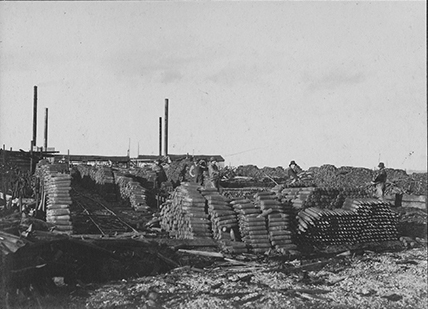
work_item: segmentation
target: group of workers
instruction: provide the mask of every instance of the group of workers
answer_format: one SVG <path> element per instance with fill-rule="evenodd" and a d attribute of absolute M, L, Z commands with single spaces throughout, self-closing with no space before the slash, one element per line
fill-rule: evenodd
<path fill-rule="evenodd" d="M 213 156 L 209 160 L 208 165 L 204 159 L 198 161 L 194 161 L 189 170 L 189 174 L 197 184 L 204 185 L 204 184 L 208 187 L 218 188 L 219 184 L 219 168 L 216 160 Z"/>
<path fill-rule="evenodd" d="M 215 157 L 210 157 L 208 165 L 204 159 L 198 160 L 194 159 L 193 164 L 189 167 L 185 165 L 179 175 L 179 181 L 184 182 L 188 181 L 187 176 L 187 172 L 192 178 L 193 182 L 201 185 L 205 185 L 206 187 L 219 188 L 219 168 Z M 380 162 L 378 165 L 378 169 L 374 174 L 371 183 L 376 189 L 376 197 L 383 199 L 385 193 L 387 176 L 384 163 Z M 304 171 L 294 160 L 289 163 L 288 174 L 292 184 L 293 183 L 303 180 L 307 176 L 307 172 Z M 156 173 L 155 189 L 160 189 L 161 183 L 167 181 L 167 177 L 162 165 L 162 160 L 157 160 L 154 169 Z"/>
<path fill-rule="evenodd" d="M 216 160 L 214 157 L 210 157 L 208 165 L 204 159 L 196 160 L 195 158 L 191 166 L 185 165 L 183 167 L 179 174 L 179 179 L 178 179 L 180 183 L 190 181 L 186 178 L 188 173 L 192 179 L 190 180 L 198 184 L 208 187 L 219 188 L 219 168 Z M 156 174 L 156 177 L 154 183 L 154 189 L 160 189 L 162 183 L 167 181 L 167 176 L 165 171 L 162 165 L 162 160 L 158 158 L 155 162 L 153 169 Z"/>

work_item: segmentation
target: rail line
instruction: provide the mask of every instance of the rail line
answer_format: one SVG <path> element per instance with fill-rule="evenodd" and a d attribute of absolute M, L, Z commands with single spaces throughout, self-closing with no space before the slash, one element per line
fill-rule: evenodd
<path fill-rule="evenodd" d="M 105 236 L 106 235 L 129 232 L 131 231 L 137 233 L 139 232 L 123 220 L 113 211 L 105 205 L 99 201 L 91 197 L 84 194 L 73 188 L 72 193 L 73 202 L 84 211 L 75 215 L 76 219 L 76 225 L 80 224 L 80 218 L 85 218 L 89 219 L 95 229 Z M 88 226 L 84 226 L 85 230 L 89 228 Z"/>

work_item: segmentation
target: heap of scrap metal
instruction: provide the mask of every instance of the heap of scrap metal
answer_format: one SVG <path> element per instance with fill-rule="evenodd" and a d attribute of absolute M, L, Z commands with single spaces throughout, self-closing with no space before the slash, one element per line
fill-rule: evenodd
<path fill-rule="evenodd" d="M 298 214 L 298 224 L 297 231 L 302 237 L 303 241 L 307 242 L 313 245 L 353 245 L 358 243 L 377 242 L 393 240 L 397 240 L 398 235 L 396 226 L 397 222 L 397 217 L 391 210 L 389 204 L 378 199 L 365 198 L 361 199 L 347 199 L 342 208 L 333 210 L 314 207 L 310 207 L 300 211 Z"/>
<path fill-rule="evenodd" d="M 168 232 L 170 236 L 179 239 L 192 239 L 200 237 L 212 237 L 210 220 L 208 219 L 208 215 L 205 209 L 205 199 L 201 194 L 199 190 L 200 186 L 196 184 L 184 183 L 176 188 L 172 194 L 172 198 L 163 205 L 160 212 L 161 218 L 160 225 L 162 229 Z"/>

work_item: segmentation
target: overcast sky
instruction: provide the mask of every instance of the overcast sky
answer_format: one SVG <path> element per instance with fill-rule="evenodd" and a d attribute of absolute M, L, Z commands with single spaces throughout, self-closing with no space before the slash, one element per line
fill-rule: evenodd
<path fill-rule="evenodd" d="M 113 155 L 126 155 L 131 139 L 131 155 L 158 153 L 158 121 L 164 114 L 165 97 L 169 99 L 169 153 L 221 154 L 231 165 L 252 164 L 259 166 L 287 166 L 292 159 L 304 168 L 323 165 L 375 167 L 380 159 L 389 167 L 407 169 L 426 169 L 427 159 L 426 22 L 426 2 L 260 2 L 79 2 L 0 2 L 0 143 L 15 149 L 29 149 L 32 133 L 33 86 L 38 85 L 38 146 L 43 146 L 44 110 L 49 107 L 49 145 L 63 153 Z"/>

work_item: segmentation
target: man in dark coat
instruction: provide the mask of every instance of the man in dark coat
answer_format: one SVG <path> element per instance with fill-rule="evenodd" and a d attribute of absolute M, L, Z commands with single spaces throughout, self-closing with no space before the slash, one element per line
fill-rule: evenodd
<path fill-rule="evenodd" d="M 387 176 L 384 163 L 380 162 L 378 166 L 379 170 L 374 174 L 372 184 L 375 186 L 376 190 L 376 196 L 381 199 L 385 198 L 384 197 L 386 186 L 386 182 Z"/>
<path fill-rule="evenodd" d="M 300 176 L 299 175 L 302 171 L 302 169 L 298 166 L 294 160 L 290 162 L 288 172 L 288 176 L 292 179 L 292 183 L 296 182 L 296 181 L 300 180 Z"/>
<path fill-rule="evenodd" d="M 162 165 L 162 161 L 160 159 L 156 161 L 156 165 L 154 167 L 154 171 L 156 172 L 156 176 L 154 185 L 154 189 L 160 189 L 163 182 L 167 181 L 167 176 L 165 171 Z"/>

